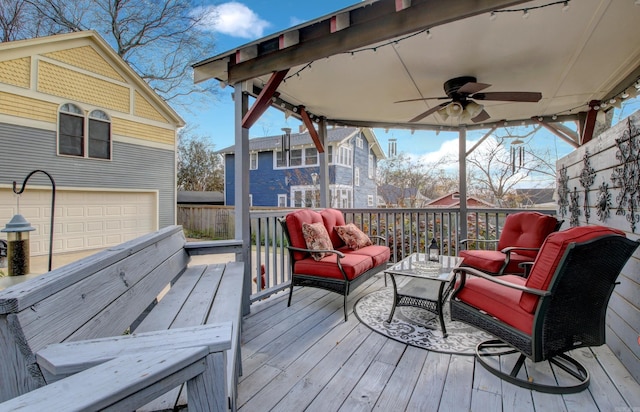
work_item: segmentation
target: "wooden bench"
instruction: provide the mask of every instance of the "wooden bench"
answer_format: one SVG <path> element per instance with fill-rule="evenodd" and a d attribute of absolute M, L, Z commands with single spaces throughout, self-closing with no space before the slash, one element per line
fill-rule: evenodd
<path fill-rule="evenodd" d="M 189 390 L 190 403 L 211 402 L 210 396 L 215 396 L 216 407 L 206 406 L 193 410 L 235 410 L 237 379 L 241 373 L 240 350 L 242 291 L 244 284 L 244 266 L 242 262 L 189 266 L 190 254 L 240 251 L 240 241 L 186 243 L 181 226 L 171 226 L 95 254 L 0 292 L 0 401 L 22 396 L 9 402 L 36 401 L 48 384 L 68 386 L 84 374 L 100 381 L 117 369 L 119 376 L 140 373 L 140 365 L 153 364 L 150 358 L 166 356 L 166 352 L 176 351 L 176 359 L 184 357 L 183 363 L 165 362 L 153 372 L 158 381 L 132 391 L 131 383 L 113 382 L 115 394 L 109 394 L 111 400 L 126 400 L 121 405 L 148 410 L 170 409 L 186 403 L 186 391 L 181 389 L 183 382 L 201 382 L 187 385 L 201 390 Z M 82 403 L 104 395 L 95 389 L 82 396 Z M 137 362 L 121 362 L 118 358 L 137 356 Z M 150 397 L 164 392 L 160 398 Z"/>

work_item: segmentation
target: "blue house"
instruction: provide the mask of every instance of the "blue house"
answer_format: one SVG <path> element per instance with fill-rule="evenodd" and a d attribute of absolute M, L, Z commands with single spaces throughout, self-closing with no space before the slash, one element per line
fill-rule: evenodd
<path fill-rule="evenodd" d="M 251 206 L 279 207 L 320 207 L 319 176 L 319 156 L 309 132 L 291 134 L 287 142 L 281 135 L 249 139 L 250 161 L 250 198 Z M 372 128 L 336 127 L 327 130 L 326 145 L 326 153 L 329 170 L 329 203 L 331 207 L 342 208 L 359 208 L 376 207 L 377 199 L 377 192 L 375 179 L 377 162 L 385 157 Z M 224 155 L 225 175 L 225 205 L 234 205 L 235 158 L 233 145 L 217 152 Z"/>

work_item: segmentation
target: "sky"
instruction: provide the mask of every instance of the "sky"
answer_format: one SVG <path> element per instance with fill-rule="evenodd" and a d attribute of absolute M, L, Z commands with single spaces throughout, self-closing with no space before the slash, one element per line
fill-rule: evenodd
<path fill-rule="evenodd" d="M 202 60 L 227 51 L 260 38 L 356 4 L 358 0 L 314 0 L 310 1 L 278 0 L 244 0 L 227 2 L 212 2 L 202 10 L 208 16 L 205 20 L 206 29 L 215 37 L 216 48 L 209 56 L 202 56 Z M 180 114 L 197 135 L 209 137 L 217 150 L 234 145 L 234 107 L 232 95 L 233 87 L 227 87 L 219 91 L 218 99 L 208 102 L 208 107 L 196 107 L 189 113 L 184 112 Z M 389 138 L 397 139 L 397 151 L 419 158 L 428 164 L 436 162 L 444 157 L 457 159 L 458 145 L 458 134 L 450 132 L 437 133 L 428 131 L 416 131 L 412 134 L 407 130 L 395 130 L 373 129 L 382 148 L 386 153 Z M 287 127 L 297 130 L 300 122 L 291 117 L 287 120 L 282 112 L 270 108 L 250 130 L 250 138 L 279 135 L 282 128 Z M 547 149 L 559 158 L 575 150 L 569 144 L 557 138 L 545 130 L 541 130 L 530 143 L 537 150 Z M 521 183 L 520 187 L 549 187 L 554 184 L 554 179 L 535 177 L 529 181 Z M 469 131 L 467 135 L 467 149 L 471 148 L 487 131 Z M 621 118 L 640 108 L 640 99 L 636 99 L 636 103 L 627 105 L 623 113 L 617 112 L 616 117 Z M 451 165 L 451 172 L 457 171 L 457 165 Z"/>

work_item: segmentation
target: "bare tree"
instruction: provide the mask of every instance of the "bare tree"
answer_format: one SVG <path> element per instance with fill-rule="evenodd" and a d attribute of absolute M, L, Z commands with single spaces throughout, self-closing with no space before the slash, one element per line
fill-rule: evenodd
<path fill-rule="evenodd" d="M 12 41 L 18 39 L 24 29 L 26 14 L 27 13 L 25 9 L 26 5 L 24 0 L 3 0 L 0 6 L 0 38 L 2 42 Z"/>
<path fill-rule="evenodd" d="M 18 25 L 25 36 L 29 33 L 50 34 L 93 29 L 100 33 L 122 58 L 165 99 L 187 108 L 193 101 L 192 96 L 215 92 L 212 85 L 202 87 L 193 84 L 191 65 L 211 53 L 214 45 L 212 36 L 197 29 L 203 17 L 195 14 L 199 0 L 161 0 L 155 1 L 123 0 L 2 0 L 10 5 L 18 6 L 22 17 L 18 23 L 13 23 L 10 30 L 5 30 L 5 37 L 12 39 L 20 38 L 17 31 Z M 9 17 L 17 13 L 1 12 Z M 43 21 L 49 25 L 43 27 Z"/>
<path fill-rule="evenodd" d="M 192 135 L 189 128 L 183 128 L 179 133 L 177 185 L 179 190 L 194 191 L 222 191 L 224 187 L 224 173 L 221 155 L 215 153 L 215 146 L 210 143 L 210 139 L 200 136 Z"/>
<path fill-rule="evenodd" d="M 555 177 L 555 164 L 552 160 L 549 150 L 542 150 L 534 149 L 530 143 L 541 127 L 537 126 L 532 128 L 505 129 L 503 134 L 492 139 L 488 139 L 466 158 L 469 166 L 469 186 L 476 195 L 492 200 L 500 206 L 504 206 L 507 200 L 514 200 L 507 195 L 514 189 L 517 184 L 527 179 L 534 174 L 540 174 Z"/>
<path fill-rule="evenodd" d="M 427 164 L 413 158 L 401 152 L 399 155 L 382 161 L 378 164 L 377 173 L 378 192 L 389 206 L 392 199 L 398 199 L 400 207 L 416 207 L 419 195 L 430 198 L 435 198 L 445 193 L 444 191 L 449 189 L 452 181 L 457 187 L 457 178 L 446 174 L 441 166 L 448 162 L 444 159 L 436 164 Z"/>

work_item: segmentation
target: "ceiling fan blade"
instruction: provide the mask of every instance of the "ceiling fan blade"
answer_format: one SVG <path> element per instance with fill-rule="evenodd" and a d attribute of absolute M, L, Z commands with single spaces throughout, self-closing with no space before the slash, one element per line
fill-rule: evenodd
<path fill-rule="evenodd" d="M 444 102 L 439 105 L 432 108 L 417 116 L 410 120 L 408 121 L 412 123 L 419 121 L 428 116 L 434 113 L 439 110 L 443 107 L 447 106 L 450 102 Z"/>
<path fill-rule="evenodd" d="M 487 88 L 491 86 L 490 84 L 479 83 L 475 82 L 467 82 L 467 83 L 460 87 L 457 91 L 458 93 L 471 94 L 476 93 Z"/>
<path fill-rule="evenodd" d="M 395 103 L 398 103 L 411 102 L 429 100 L 440 100 L 451 99 L 447 96 L 442 96 L 444 97 L 431 97 L 412 99 L 397 101 L 393 102 Z"/>
<path fill-rule="evenodd" d="M 542 98 L 542 94 L 539 92 L 488 92 L 486 93 L 479 93 L 473 94 L 470 98 L 478 100 L 503 101 L 520 102 L 538 102 Z"/>
<path fill-rule="evenodd" d="M 481 122 L 489 119 L 490 117 L 490 115 L 484 110 L 482 110 L 478 115 L 471 119 L 474 123 Z"/>

